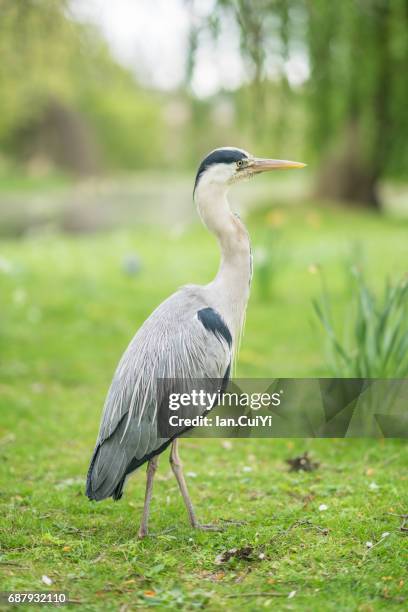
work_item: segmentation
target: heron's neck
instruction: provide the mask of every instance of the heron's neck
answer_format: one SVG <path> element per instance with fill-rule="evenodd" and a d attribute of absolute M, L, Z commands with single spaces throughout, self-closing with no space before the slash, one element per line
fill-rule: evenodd
<path fill-rule="evenodd" d="M 243 324 L 245 310 L 249 295 L 249 289 L 251 277 L 251 254 L 249 237 L 245 227 L 238 217 L 231 212 L 227 197 L 227 189 L 223 185 L 214 185 L 198 186 L 195 197 L 200 216 L 207 228 L 216 236 L 219 243 L 221 254 L 220 266 L 217 274 L 210 286 L 219 297 L 220 301 L 220 308 L 224 311 L 224 315 L 229 318 L 233 327 L 238 329 L 238 335 Z"/>

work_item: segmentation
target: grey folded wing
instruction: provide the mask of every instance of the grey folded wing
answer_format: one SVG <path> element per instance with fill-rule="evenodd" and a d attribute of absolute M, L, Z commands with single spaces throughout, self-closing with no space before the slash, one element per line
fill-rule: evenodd
<path fill-rule="evenodd" d="M 129 473 L 166 448 L 172 439 L 160 437 L 157 430 L 158 404 L 157 379 L 219 379 L 228 376 L 231 361 L 232 341 L 231 335 L 221 315 L 207 305 L 204 298 L 192 288 L 183 288 L 160 305 L 144 323 L 131 342 L 119 363 L 106 399 L 98 438 L 88 473 L 86 493 L 90 499 L 100 500 L 112 495 L 116 500 L 121 496 L 125 478 Z"/>

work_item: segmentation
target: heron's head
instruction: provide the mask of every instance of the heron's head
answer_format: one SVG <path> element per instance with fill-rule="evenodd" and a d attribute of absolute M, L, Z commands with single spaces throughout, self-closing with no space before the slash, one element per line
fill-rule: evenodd
<path fill-rule="evenodd" d="M 250 178 L 255 175 L 266 171 L 282 169 L 297 168 L 301 168 L 306 165 L 302 163 L 285 160 L 258 158 L 241 149 L 232 147 L 223 147 L 214 150 L 207 155 L 200 164 L 196 177 L 194 188 L 194 193 L 199 186 L 211 187 L 211 185 L 228 186 L 238 181 Z"/>

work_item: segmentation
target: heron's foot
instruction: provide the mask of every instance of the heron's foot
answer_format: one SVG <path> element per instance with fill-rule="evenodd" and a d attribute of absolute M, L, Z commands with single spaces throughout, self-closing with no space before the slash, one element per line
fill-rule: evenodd
<path fill-rule="evenodd" d="M 145 538 L 148 534 L 148 530 L 147 527 L 142 527 L 142 525 L 139 529 L 138 534 L 138 538 L 141 539 Z"/>
<path fill-rule="evenodd" d="M 206 531 L 221 532 L 225 531 L 225 527 L 213 524 L 202 524 L 198 523 L 192 526 L 194 527 L 194 528 L 199 530 Z"/>

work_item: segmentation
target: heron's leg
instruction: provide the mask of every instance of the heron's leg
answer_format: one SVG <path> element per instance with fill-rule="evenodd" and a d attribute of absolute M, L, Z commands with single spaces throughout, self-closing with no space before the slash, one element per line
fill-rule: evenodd
<path fill-rule="evenodd" d="M 198 527 L 198 524 L 193 507 L 188 491 L 184 476 L 182 465 L 178 452 L 178 439 L 176 438 L 172 443 L 170 455 L 170 462 L 172 470 L 176 478 L 182 496 L 188 512 L 189 519 L 191 526 L 195 528 Z"/>
<path fill-rule="evenodd" d="M 193 528 L 206 530 L 221 531 L 224 529 L 211 525 L 202 525 L 198 523 L 188 491 L 184 476 L 182 465 L 178 452 L 178 439 L 175 439 L 172 443 L 170 455 L 170 463 L 174 474 L 178 483 L 188 514 L 190 523 Z"/>
<path fill-rule="evenodd" d="M 152 496 L 153 488 L 153 481 L 155 473 L 157 468 L 158 460 L 158 455 L 149 460 L 147 468 L 146 488 L 144 505 L 142 518 L 141 523 L 138 534 L 139 538 L 142 538 L 146 536 L 148 532 L 148 523 L 150 508 L 150 504 Z"/>

